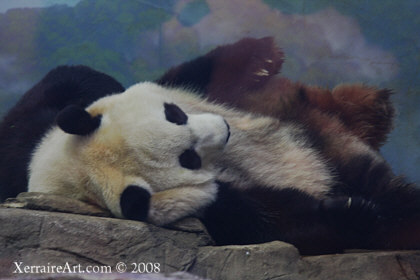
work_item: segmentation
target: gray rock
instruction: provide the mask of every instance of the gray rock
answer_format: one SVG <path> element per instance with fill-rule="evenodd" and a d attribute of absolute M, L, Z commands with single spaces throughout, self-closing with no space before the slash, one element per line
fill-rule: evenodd
<path fill-rule="evenodd" d="M 212 279 L 239 279 L 243 280 L 268 279 L 305 279 L 298 274 L 298 265 L 300 261 L 300 256 L 296 248 L 289 244 L 277 241 L 256 245 L 234 246 L 223 246 L 217 247 L 207 246 L 199 249 L 196 262 L 190 271 L 194 274 L 200 275 Z"/>
<path fill-rule="evenodd" d="M 204 227 L 199 220 L 191 218 L 175 223 L 165 228 L 160 228 L 146 223 L 105 217 L 92 217 L 109 215 L 106 211 L 82 202 L 61 197 L 43 194 L 22 194 L 16 199 L 8 201 L 0 210 L 0 278 L 5 277 L 39 279 L 141 279 L 148 280 L 175 279 L 198 280 L 202 277 L 215 280 L 246 279 L 308 279 L 315 280 L 319 279 L 344 280 L 349 279 L 368 280 L 420 279 L 420 251 L 378 252 L 353 252 L 344 254 L 301 257 L 296 248 L 289 244 L 278 241 L 256 245 L 236 246 L 214 246 Z M 27 266 L 32 269 L 37 265 L 39 270 L 48 266 L 67 266 L 72 267 L 105 269 L 105 273 L 51 274 L 47 275 L 40 273 L 15 273 Z M 140 274 L 146 269 L 160 274 Z M 51 212 L 38 210 L 52 210 L 66 213 Z M 92 216 L 75 214 L 73 213 L 88 214 Z"/>
<path fill-rule="evenodd" d="M 67 275 L 59 274 L 52 274 L 44 276 L 32 277 L 25 277 L 24 280 L 49 280 L 53 279 L 58 280 L 102 280 L 100 279 L 109 280 L 207 280 L 201 277 L 185 272 L 173 272 L 175 273 L 162 274 L 164 273 L 150 274 L 143 274 L 121 273 L 99 274 L 98 273 L 86 274 L 65 274 Z M 2 280 L 6 280 L 3 277 Z M 15 278 L 9 278 L 12 279 L 17 279 Z"/>
<path fill-rule="evenodd" d="M 397 279 L 412 280 L 419 279 L 420 275 L 420 251 L 401 251 L 377 252 L 373 251 L 366 253 L 357 253 L 317 256 L 305 257 L 301 263 L 301 274 L 304 274 L 308 279 L 351 280 L 356 279 L 360 280 L 379 279 L 399 280 Z"/>
<path fill-rule="evenodd" d="M 42 210 L 56 212 L 73 213 L 93 216 L 112 217 L 111 213 L 106 209 L 74 199 L 52 194 L 41 193 L 31 192 L 24 192 L 19 194 L 16 198 L 11 198 L 7 199 L 5 203 L 2 204 L 2 207 L 13 208 L 17 208 L 37 210 Z"/>
<path fill-rule="evenodd" d="M 155 227 L 149 224 L 127 220 L 40 211 L 0 208 L 0 222 L 2 226 L 0 230 L 0 277 L 16 275 L 12 272 L 16 270 L 15 261 L 30 266 L 59 265 L 63 266 L 67 263 L 72 266 L 80 264 L 84 267 L 89 265 L 110 266 L 115 271 L 117 263 L 122 262 L 126 265 L 127 272 L 135 271 L 139 264 L 157 265 L 159 272 L 167 273 L 188 270 L 195 261 L 198 248 L 209 244 L 209 238 L 197 233 L 184 232 Z"/>

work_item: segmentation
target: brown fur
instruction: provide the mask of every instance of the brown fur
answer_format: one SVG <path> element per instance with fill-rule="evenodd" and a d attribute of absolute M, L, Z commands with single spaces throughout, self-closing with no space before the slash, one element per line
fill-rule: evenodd
<path fill-rule="evenodd" d="M 275 45 L 273 38 L 266 37 L 257 41 L 249 38 L 241 40 L 237 44 L 217 48 L 209 54 L 217 58 L 214 63 L 211 77 L 211 81 L 207 88 L 208 92 L 211 93 L 210 98 L 214 100 L 218 100 L 223 99 L 223 102 L 231 103 L 235 103 L 239 100 L 238 96 L 245 94 L 251 90 L 261 90 L 269 79 L 278 73 L 283 62 L 283 54 Z"/>
<path fill-rule="evenodd" d="M 358 137 L 373 148 L 377 150 L 385 143 L 388 133 L 392 130 L 392 122 L 394 115 L 394 109 L 389 99 L 391 92 L 385 89 L 379 89 L 358 84 L 350 85 L 339 85 L 332 90 L 295 83 L 287 79 L 278 77 L 273 77 L 257 90 L 245 90 L 242 86 L 240 91 L 233 90 L 225 92 L 221 90 L 212 90 L 213 86 L 210 85 L 207 94 L 211 100 L 230 104 L 239 108 L 257 113 L 286 119 L 291 112 L 296 111 L 303 112 L 295 108 L 305 105 L 309 115 L 316 116 L 309 111 L 318 110 L 321 115 L 328 116 L 332 119 L 336 119 L 342 123 L 353 135 Z"/>
<path fill-rule="evenodd" d="M 309 103 L 314 105 L 322 111 L 332 113 L 339 117 L 342 122 L 357 136 L 362 139 L 372 147 L 378 149 L 386 141 L 386 137 L 392 128 L 392 122 L 394 115 L 394 109 L 389 99 L 391 91 L 386 89 L 379 89 L 359 84 L 345 84 L 334 87 L 332 91 L 328 90 L 322 90 L 318 88 L 308 87 L 306 91 Z"/>
<path fill-rule="evenodd" d="M 156 82 L 160 84 L 175 86 L 179 85 L 184 86 L 193 86 L 194 89 L 211 93 L 211 99 L 229 103 L 235 103 L 238 98 L 250 90 L 256 90 L 261 89 L 272 76 L 278 74 L 282 64 L 284 55 L 276 46 L 272 37 L 266 37 L 258 40 L 250 38 L 245 38 L 234 44 L 222 46 L 215 49 L 193 61 L 185 63 L 171 69 L 167 72 Z"/>
<path fill-rule="evenodd" d="M 328 115 L 336 122 L 341 122 L 338 126 L 344 125 L 348 131 L 376 150 L 386 141 L 387 135 L 392 128 L 392 122 L 394 115 L 394 109 L 389 99 L 392 91 L 359 84 L 343 84 L 331 89 L 305 85 L 276 75 L 280 70 L 285 57 L 275 44 L 273 38 L 266 37 L 261 39 L 245 38 L 233 44 L 219 47 L 199 58 L 181 65 L 170 70 L 157 82 L 161 84 L 178 85 L 190 85 L 204 91 L 209 100 L 231 105 L 244 110 L 275 117 L 282 119 L 287 117 L 295 111 L 303 112 L 300 110 L 296 110 L 297 106 L 306 106 L 308 113 L 311 117 L 321 116 L 325 119 Z M 320 114 L 314 114 L 312 110 L 318 110 Z M 325 123 L 322 119 L 319 123 Z M 314 119 L 313 124 L 318 122 Z"/>
<path fill-rule="evenodd" d="M 257 92 L 253 91 L 243 94 L 236 104 L 237 107 L 257 113 L 271 116 L 283 120 L 287 120 L 298 121 L 317 133 L 321 137 L 323 141 L 321 149 L 324 155 L 335 163 L 346 161 L 352 155 L 363 153 L 368 153 L 375 156 L 367 145 L 371 145 L 375 149 L 379 147 L 379 142 L 372 141 L 370 142 L 360 134 L 369 135 L 376 133 L 375 126 L 358 126 L 359 122 L 351 122 L 351 115 L 347 118 L 349 125 L 344 121 L 339 110 L 340 106 L 343 102 L 336 102 L 330 92 L 327 90 L 316 88 L 309 88 L 307 92 L 306 87 L 282 78 L 273 78 L 271 81 L 267 82 L 264 89 Z M 343 114 L 362 107 L 355 105 L 356 109 L 349 105 L 349 110 Z M 364 118 L 361 114 L 358 118 Z M 381 136 L 386 137 L 385 133 Z M 377 140 L 376 137 L 371 140 Z"/>

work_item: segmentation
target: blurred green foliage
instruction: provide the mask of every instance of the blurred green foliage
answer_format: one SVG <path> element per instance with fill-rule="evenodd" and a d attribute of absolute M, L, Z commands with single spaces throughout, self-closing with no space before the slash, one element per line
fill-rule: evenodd
<path fill-rule="evenodd" d="M 206 1 L 204 0 L 195 0 L 191 2 L 190 2 L 183 8 L 178 16 L 178 20 L 184 25 L 187 26 L 191 26 L 195 24 L 200 21 L 203 17 L 210 13 L 210 10 Z"/>
<path fill-rule="evenodd" d="M 41 78 L 47 71 L 60 64 L 84 64 L 109 74 L 115 77 L 127 86 L 141 79 L 156 78 L 150 73 L 160 74 L 167 65 L 160 65 L 161 70 L 143 57 L 148 57 L 147 53 L 142 52 L 142 44 L 148 35 L 148 31 L 159 29 L 160 25 L 172 17 L 171 13 L 175 1 L 119 1 L 97 0 L 83 0 L 73 8 L 62 5 L 39 9 L 21 9 L 11 10 L 4 14 L 0 14 L 0 60 L 3 56 L 12 57 L 17 60 L 13 64 L 17 71 L 27 73 L 25 78 L 35 81 Z M 6 90 L 8 86 L 3 83 L 0 87 Z"/>

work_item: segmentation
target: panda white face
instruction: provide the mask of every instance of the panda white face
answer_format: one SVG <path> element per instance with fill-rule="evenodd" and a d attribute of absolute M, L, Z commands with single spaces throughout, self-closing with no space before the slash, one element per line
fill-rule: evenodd
<path fill-rule="evenodd" d="M 221 153 L 229 138 L 229 126 L 221 116 L 204 112 L 196 114 L 189 112 L 190 104 L 183 99 L 178 101 L 172 90 L 163 88 L 151 83 L 142 83 L 129 88 L 126 92 L 102 98 L 94 103 L 85 110 L 78 108 L 69 108 L 61 113 L 56 121 L 61 129 L 55 129 L 46 136 L 36 151 L 30 166 L 29 191 L 45 191 L 68 195 L 74 192 L 79 199 L 87 199 L 111 210 L 114 215 L 121 217 L 126 216 L 121 208 L 121 194 L 129 187 L 140 187 L 151 194 L 173 189 L 192 188 L 189 193 L 202 190 L 202 196 L 195 194 L 194 198 L 211 199 L 215 196 L 215 171 L 211 161 Z M 159 218 L 149 218 L 159 225 Z M 166 213 L 160 209 L 154 212 Z"/>
<path fill-rule="evenodd" d="M 151 189 L 158 191 L 175 187 L 188 183 L 193 184 L 201 184 L 208 180 L 208 172 L 212 173 L 211 159 L 220 154 L 229 137 L 229 127 L 222 116 L 207 113 L 195 114 L 190 114 L 183 110 L 188 110 L 188 104 L 177 103 L 171 91 L 150 83 L 143 83 L 134 86 L 122 94 L 108 97 L 95 103 L 87 109 L 90 113 L 101 111 L 101 125 L 95 133 L 93 138 L 103 139 L 107 138 L 111 147 L 116 135 L 120 138 L 118 146 L 123 147 L 130 153 L 135 161 L 130 169 L 135 173 L 140 170 L 144 171 L 141 175 L 151 184 L 156 183 Z M 168 178 L 163 180 L 160 176 Z"/>

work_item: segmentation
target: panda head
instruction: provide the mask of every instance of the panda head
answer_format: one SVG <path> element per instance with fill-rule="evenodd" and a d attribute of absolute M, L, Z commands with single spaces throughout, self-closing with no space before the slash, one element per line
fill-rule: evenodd
<path fill-rule="evenodd" d="M 65 108 L 58 114 L 56 122 L 58 127 L 45 137 L 35 153 L 30 166 L 29 190 L 52 192 L 66 194 L 73 192 L 79 193 L 77 198 L 89 200 L 109 209 L 117 217 L 127 217 L 121 205 L 121 196 L 127 188 L 140 187 L 151 194 L 180 187 L 192 187 L 203 188 L 214 183 L 216 172 L 213 161 L 221 153 L 229 138 L 229 127 L 223 117 L 209 113 L 192 111 L 194 100 L 198 100 L 191 94 L 161 87 L 152 83 L 141 83 L 130 88 L 123 93 L 109 96 L 100 99 L 85 109 L 72 105 Z"/>

